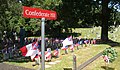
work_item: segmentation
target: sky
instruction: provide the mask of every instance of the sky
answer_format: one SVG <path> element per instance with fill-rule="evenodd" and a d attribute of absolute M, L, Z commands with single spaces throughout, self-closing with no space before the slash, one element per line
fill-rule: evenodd
<path fill-rule="evenodd" d="M 109 8 L 111 8 L 113 4 L 113 8 L 117 10 L 119 13 L 120 11 L 120 4 L 118 3 L 116 4 L 112 2 L 111 1 L 108 5 Z"/>
<path fill-rule="evenodd" d="M 119 13 L 120 11 L 120 3 L 115 4 L 115 3 L 111 1 L 108 5 L 108 6 L 110 9 L 113 4 L 114 4 L 113 8 L 117 10 Z M 102 3 L 102 1 L 99 1 L 99 3 Z M 95 0 L 94 0 L 92 1 L 97 1 Z"/>

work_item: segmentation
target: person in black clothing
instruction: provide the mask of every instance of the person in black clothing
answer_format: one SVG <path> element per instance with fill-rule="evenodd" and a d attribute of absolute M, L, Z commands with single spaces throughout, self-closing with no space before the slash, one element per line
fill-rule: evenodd
<path fill-rule="evenodd" d="M 25 39 L 24 41 L 25 35 L 25 28 L 24 30 L 22 25 L 20 28 L 20 47 L 24 46 L 25 44 Z"/>

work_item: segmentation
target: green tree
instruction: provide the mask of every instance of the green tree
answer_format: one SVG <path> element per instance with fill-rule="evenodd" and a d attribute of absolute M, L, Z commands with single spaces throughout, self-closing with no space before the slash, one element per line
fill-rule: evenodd
<path fill-rule="evenodd" d="M 22 3 L 23 6 L 27 6 L 32 7 L 44 9 L 48 10 L 52 10 L 56 11 L 56 7 L 58 7 L 61 2 L 61 0 L 40 0 L 42 1 L 36 0 L 27 0 L 25 1 L 23 0 Z M 40 28 L 41 20 L 39 19 L 34 19 L 24 18 L 25 20 L 25 27 L 26 31 L 30 33 L 31 31 L 32 35 L 36 35 L 37 33 L 37 36 L 40 32 Z M 58 25 L 57 25 L 56 21 L 52 20 L 54 21 L 48 20 L 46 20 L 46 34 L 48 35 L 52 35 L 52 34 L 56 35 L 54 34 L 58 35 L 55 33 L 50 33 L 54 31 L 51 30 L 55 30 L 55 32 L 59 30 L 56 29 Z"/>
<path fill-rule="evenodd" d="M 101 34 L 101 38 L 103 41 L 107 41 L 108 39 L 108 28 L 115 23 L 113 22 L 118 20 L 117 19 L 117 18 L 113 20 L 114 17 L 116 17 L 112 15 L 114 14 L 118 11 L 114 11 L 119 8 L 114 8 L 117 3 L 119 7 L 120 3 L 119 5 L 120 1 L 118 0 L 79 0 L 81 1 L 77 0 L 62 0 L 63 4 L 61 12 L 62 12 L 61 15 L 62 15 L 61 17 L 65 23 L 64 26 L 67 27 L 73 27 L 86 26 L 84 27 L 89 26 L 100 26 L 102 27 Z"/>
<path fill-rule="evenodd" d="M 15 30 L 16 30 L 16 29 L 19 25 L 18 24 L 19 16 L 20 18 L 22 13 L 20 12 L 22 11 L 21 4 L 19 3 L 15 0 L 1 0 L 0 4 L 1 2 L 0 6 L 1 4 L 0 9 L 0 16 L 1 14 L 0 19 L 0 26 L 3 28 L 1 29 L 3 33 L 4 29 L 5 30 L 10 33 Z"/>
<path fill-rule="evenodd" d="M 108 40 L 108 28 L 111 22 L 110 22 L 110 17 L 112 17 L 110 14 L 111 13 L 111 9 L 114 10 L 115 8 L 113 8 L 114 6 L 120 2 L 119 0 L 102 0 L 102 31 L 101 31 L 101 38 L 103 41 L 107 41 Z M 108 7 L 109 4 L 110 4 L 111 8 Z M 115 11 L 116 12 L 116 11 Z M 113 17 L 114 17 L 114 16 Z M 113 21 L 114 21 L 114 20 Z"/>
<path fill-rule="evenodd" d="M 64 33 L 68 33 L 72 30 L 67 28 L 85 27 L 100 26 L 102 26 L 101 39 L 105 41 L 109 40 L 108 39 L 108 30 L 109 26 L 114 25 L 114 23 L 119 24 L 120 20 L 119 19 L 119 14 L 114 7 L 117 3 L 119 7 L 120 0 L 1 0 L 0 3 L 0 30 L 2 31 L 6 30 L 8 31 L 17 30 L 18 33 L 19 31 L 19 26 L 25 26 L 25 30 L 32 33 L 32 35 L 35 35 L 39 32 L 41 20 L 37 19 L 33 19 L 25 18 L 22 17 L 22 6 L 26 6 L 40 8 L 49 10 L 53 10 L 57 12 L 57 20 L 49 21 L 48 19 L 46 22 L 46 34 L 60 37 L 57 35 Z M 62 31 L 65 30 L 65 32 Z"/>

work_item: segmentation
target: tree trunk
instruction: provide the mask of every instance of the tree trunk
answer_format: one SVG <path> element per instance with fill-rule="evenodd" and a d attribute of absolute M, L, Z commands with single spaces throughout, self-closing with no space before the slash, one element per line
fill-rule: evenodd
<path fill-rule="evenodd" d="M 101 32 L 102 30 L 101 34 L 101 38 L 103 41 L 107 41 L 108 39 L 108 23 L 110 12 L 109 14 L 108 6 L 109 0 L 102 0 L 102 28 Z"/>

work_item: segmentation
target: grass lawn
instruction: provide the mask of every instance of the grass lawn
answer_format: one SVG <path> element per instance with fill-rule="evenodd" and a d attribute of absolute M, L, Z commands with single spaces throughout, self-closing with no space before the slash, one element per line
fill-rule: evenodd
<path fill-rule="evenodd" d="M 70 52 L 70 51 L 69 49 L 68 54 L 62 55 L 64 52 L 63 50 L 60 51 L 61 55 L 60 54 L 59 58 L 52 58 L 51 62 L 57 62 L 55 61 L 59 61 L 57 60 L 61 61 L 56 64 L 49 64 L 50 62 L 45 62 L 47 68 L 44 70 L 63 70 L 63 68 L 71 67 L 72 69 L 73 65 L 73 55 L 76 55 L 77 63 L 77 67 L 81 64 L 93 57 L 104 50 L 105 48 L 110 47 L 110 45 L 104 44 L 99 44 L 95 45 L 91 45 L 91 46 L 86 48 L 80 47 L 79 51 L 78 49 L 77 51 L 76 48 L 74 52 Z M 82 70 L 105 70 L 106 67 L 107 69 L 108 70 L 120 70 L 120 52 L 119 54 L 120 49 L 120 45 L 118 46 L 112 47 L 116 49 L 118 53 L 118 57 L 117 58 L 113 63 L 108 63 L 110 64 L 105 65 L 105 63 L 102 57 L 100 57 L 96 60 L 94 61 Z M 93 38 L 99 38 L 97 37 L 101 34 L 100 30 L 101 32 L 101 28 L 79 28 L 81 29 L 76 29 L 72 31 L 74 32 L 83 34 L 82 35 L 82 37 Z M 34 66 L 31 65 L 35 62 L 25 62 L 21 63 L 13 62 L 4 62 L 10 64 L 14 64 L 20 66 L 28 68 L 31 68 L 36 70 L 40 67 L 37 66 L 32 67 Z M 112 33 L 109 32 L 109 38 L 112 40 L 120 43 L 120 34 L 119 30 L 120 28 L 118 30 Z M 48 67 L 49 66 L 51 67 Z"/>
<path fill-rule="evenodd" d="M 62 61 L 56 64 L 52 64 L 54 65 L 49 64 L 49 62 L 45 62 L 45 64 L 51 66 L 51 67 L 45 69 L 48 70 L 54 70 L 52 69 L 57 70 L 61 70 L 65 67 L 68 68 L 66 67 L 71 67 L 72 69 L 73 64 L 72 60 L 73 62 L 73 54 L 76 55 L 77 65 L 78 66 L 84 62 L 91 58 L 100 52 L 104 50 L 102 49 L 106 49 L 104 48 L 109 47 L 108 45 L 104 45 L 100 44 L 102 45 L 94 45 L 90 47 L 86 48 L 80 48 L 79 50 L 75 49 L 75 51 L 73 53 L 69 51 L 69 53 L 64 55 L 61 55 L 65 52 L 62 50 L 61 49 L 61 54 L 59 58 L 53 58 L 51 62 L 54 62 L 58 60 Z M 21 66 L 28 68 L 31 68 L 36 69 L 40 67 L 37 66 L 33 67 L 32 64 L 35 62 L 26 62 L 22 63 L 10 62 L 4 62 L 6 63 L 13 64 Z M 102 58 L 101 60 L 103 60 Z"/>
<path fill-rule="evenodd" d="M 106 64 L 103 60 L 102 56 L 100 57 L 89 65 L 82 70 L 120 70 L 120 61 L 119 63 L 120 59 L 120 55 L 119 50 L 120 52 L 120 46 L 115 46 L 117 47 L 113 47 L 117 50 L 118 54 L 118 56 L 114 62 L 112 63 Z"/>

